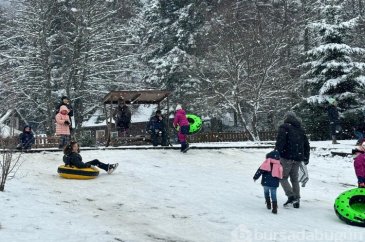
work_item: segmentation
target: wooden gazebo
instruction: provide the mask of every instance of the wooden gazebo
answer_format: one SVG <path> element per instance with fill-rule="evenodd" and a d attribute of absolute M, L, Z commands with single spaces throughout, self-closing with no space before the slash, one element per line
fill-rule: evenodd
<path fill-rule="evenodd" d="M 106 146 L 109 146 L 112 127 L 112 122 L 114 109 L 113 105 L 127 104 L 157 104 L 160 110 L 160 105 L 166 98 L 167 104 L 167 110 L 169 110 L 169 98 L 170 92 L 163 90 L 142 90 L 134 91 L 124 90 L 122 91 L 111 91 L 103 98 L 103 102 L 106 116 L 107 131 L 107 139 Z M 167 130 L 169 130 L 169 122 L 167 122 Z"/>

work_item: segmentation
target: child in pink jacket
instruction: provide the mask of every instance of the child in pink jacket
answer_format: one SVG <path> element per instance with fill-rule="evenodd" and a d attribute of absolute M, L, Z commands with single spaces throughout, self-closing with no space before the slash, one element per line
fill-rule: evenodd
<path fill-rule="evenodd" d="M 274 150 L 266 155 L 266 159 L 261 165 L 253 177 L 254 181 L 256 181 L 262 175 L 261 183 L 264 189 L 264 193 L 267 209 L 272 209 L 272 213 L 277 214 L 277 199 L 276 192 L 279 185 L 280 180 L 283 176 L 283 168 L 280 162 L 280 156 L 279 152 Z M 271 199 L 269 198 L 271 194 Z M 272 206 L 270 205 L 272 201 Z"/>
<path fill-rule="evenodd" d="M 189 134 L 189 130 L 190 126 L 188 119 L 186 117 L 186 113 L 182 108 L 180 104 L 179 103 L 176 107 L 176 111 L 175 116 L 173 123 L 173 125 L 176 129 L 177 126 L 179 126 L 178 137 L 178 139 L 181 144 L 181 152 L 185 152 L 184 153 L 189 149 L 189 145 L 187 142 L 187 135 Z"/>
<path fill-rule="evenodd" d="M 354 150 L 353 149 L 353 154 L 355 154 L 354 163 L 355 173 L 358 179 L 358 187 L 361 188 L 365 188 L 365 140 L 362 140 L 358 148 Z"/>
<path fill-rule="evenodd" d="M 56 135 L 60 136 L 59 143 L 59 148 L 62 149 L 66 146 L 65 145 L 69 143 L 70 137 L 70 123 L 71 125 L 69 114 L 68 116 L 69 111 L 67 107 L 64 105 L 63 104 L 60 108 L 59 112 L 56 116 L 55 118 L 56 122 Z"/>

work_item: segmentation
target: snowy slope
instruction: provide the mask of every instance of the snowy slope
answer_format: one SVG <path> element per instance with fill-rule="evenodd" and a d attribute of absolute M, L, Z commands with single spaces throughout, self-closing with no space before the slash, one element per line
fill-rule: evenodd
<path fill-rule="evenodd" d="M 86 241 L 90 242 L 109 241 L 218 241 L 346 241 L 363 241 L 365 237 L 364 229 L 347 225 L 338 219 L 333 210 L 333 203 L 338 194 L 352 187 L 344 184 L 355 185 L 356 181 L 351 158 L 320 156 L 324 151 L 313 153 L 309 167 L 310 180 L 306 187 L 302 189 L 302 205 L 300 209 L 285 209 L 280 205 L 286 201 L 282 189 L 278 188 L 279 210 L 278 215 L 271 214 L 265 207 L 261 184 L 253 182 L 252 178 L 268 150 L 223 149 L 225 150 L 191 150 L 186 155 L 174 150 L 129 150 L 83 151 L 82 155 L 86 161 L 98 157 L 101 161 L 120 162 L 118 170 L 110 176 L 102 171 L 97 179 L 84 181 L 62 179 L 55 173 L 62 157 L 61 153 L 40 153 L 23 155 L 24 162 L 15 179 L 7 182 L 6 191 L 0 194 L 0 241 Z"/>

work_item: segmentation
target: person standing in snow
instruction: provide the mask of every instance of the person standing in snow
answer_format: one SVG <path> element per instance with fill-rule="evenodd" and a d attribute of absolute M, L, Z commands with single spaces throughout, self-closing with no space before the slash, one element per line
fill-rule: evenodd
<path fill-rule="evenodd" d="M 70 139 L 70 128 L 71 122 L 70 124 L 70 119 L 69 114 L 68 116 L 69 111 L 66 105 L 62 105 L 59 110 L 59 112 L 56 116 L 55 118 L 56 122 L 56 135 L 60 136 L 59 143 L 59 148 L 62 149 L 63 149 Z"/>
<path fill-rule="evenodd" d="M 358 147 L 354 150 L 352 152 L 355 156 L 354 161 L 354 165 L 355 173 L 357 177 L 358 181 L 358 187 L 361 188 L 365 188 L 365 139 L 363 139 L 360 143 Z"/>
<path fill-rule="evenodd" d="M 60 109 L 61 106 L 64 105 L 68 108 L 69 112 L 68 115 L 70 118 L 70 132 L 72 129 L 72 118 L 74 114 L 74 112 L 72 111 L 74 111 L 69 98 L 67 96 L 63 96 L 62 98 L 61 96 L 61 101 L 58 105 L 57 103 L 55 114 L 56 116 L 59 113 Z"/>
<path fill-rule="evenodd" d="M 119 137 L 126 136 L 126 134 L 130 126 L 131 122 L 131 117 L 132 115 L 130 110 L 128 106 L 124 104 L 125 105 L 118 105 L 117 109 L 114 111 L 113 116 L 116 123 L 117 128 Z"/>
<path fill-rule="evenodd" d="M 20 149 L 25 150 L 30 150 L 32 145 L 36 142 L 35 141 L 33 133 L 31 127 L 28 125 L 26 125 L 23 130 L 23 133 L 20 134 L 19 137 L 20 142 L 18 147 L 16 148 Z"/>
<path fill-rule="evenodd" d="M 161 110 L 157 110 L 154 116 L 152 117 L 147 125 L 147 133 L 148 131 L 151 135 L 152 141 L 153 146 L 158 146 L 158 137 L 161 136 L 161 145 L 163 146 L 167 146 L 167 141 L 166 126 L 162 115 Z"/>
<path fill-rule="evenodd" d="M 279 151 L 280 157 L 280 161 L 283 167 L 283 178 L 280 182 L 283 188 L 288 199 L 284 206 L 287 206 L 292 203 L 294 208 L 299 208 L 300 204 L 300 189 L 298 177 L 299 175 L 299 168 L 302 160 L 306 166 L 309 162 L 310 150 L 309 142 L 304 130 L 301 125 L 301 123 L 293 112 L 289 112 L 285 114 L 284 124 L 280 125 L 276 141 L 275 150 Z M 290 177 L 291 184 L 289 183 L 288 178 Z"/>
<path fill-rule="evenodd" d="M 176 111 L 173 123 L 173 125 L 175 129 L 178 127 L 178 139 L 181 145 L 181 152 L 185 153 L 189 149 L 189 145 L 187 142 L 187 135 L 189 134 L 189 130 L 190 126 L 188 119 L 186 117 L 186 112 L 183 110 L 181 105 L 179 103 L 176 107 Z"/>
<path fill-rule="evenodd" d="M 118 163 L 112 164 L 107 164 L 103 163 L 96 159 L 93 160 L 85 163 L 82 160 L 78 143 L 74 141 L 71 142 L 65 146 L 64 151 L 63 162 L 64 160 L 65 165 L 70 166 L 74 166 L 78 168 L 89 168 L 92 166 L 96 166 L 104 170 L 109 174 L 110 174 L 114 171 L 115 171 L 119 164 Z"/>
<path fill-rule="evenodd" d="M 264 193 L 267 210 L 272 208 L 272 213 L 277 214 L 277 200 L 276 191 L 279 186 L 279 182 L 281 178 L 282 180 L 283 174 L 283 168 L 280 162 L 280 156 L 278 151 L 272 151 L 266 155 L 266 159 L 259 168 L 253 178 L 255 182 L 262 175 L 261 183 L 264 189 Z M 270 192 L 271 194 L 271 200 L 270 197 Z M 272 206 L 270 205 L 272 201 Z"/>
<path fill-rule="evenodd" d="M 327 110 L 330 123 L 330 129 L 332 141 L 332 144 L 339 144 L 337 141 L 336 135 L 340 132 L 341 132 L 341 128 L 339 120 L 339 113 L 337 107 L 337 103 L 335 99 L 334 98 L 330 98 L 328 99 L 329 105 L 327 109 Z"/>

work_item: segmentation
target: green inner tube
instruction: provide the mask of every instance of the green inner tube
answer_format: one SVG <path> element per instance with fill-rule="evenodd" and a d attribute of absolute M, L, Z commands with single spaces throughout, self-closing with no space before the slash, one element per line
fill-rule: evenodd
<path fill-rule="evenodd" d="M 197 133 L 201 130 L 202 126 L 202 120 L 199 116 L 192 114 L 187 114 L 186 116 L 189 122 L 190 126 L 189 130 L 189 134 L 193 134 Z"/>
<path fill-rule="evenodd" d="M 338 217 L 342 220 L 349 224 L 358 226 L 365 227 L 365 188 L 356 188 L 347 191 L 339 195 L 336 200 L 334 206 L 335 211 Z"/>

